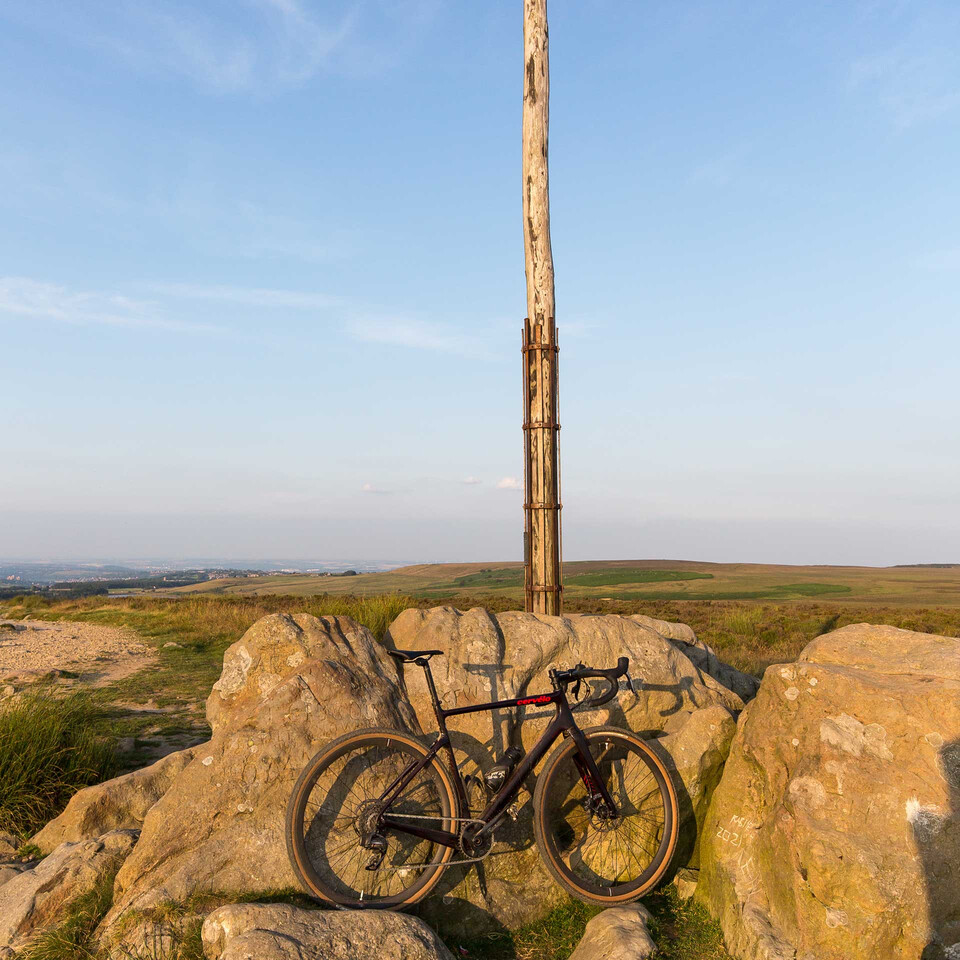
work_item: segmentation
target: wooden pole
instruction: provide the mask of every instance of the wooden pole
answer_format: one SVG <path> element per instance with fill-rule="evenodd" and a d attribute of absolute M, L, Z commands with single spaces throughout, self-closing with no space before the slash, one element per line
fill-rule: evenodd
<path fill-rule="evenodd" d="M 547 0 L 524 0 L 524 86 L 522 132 L 523 210 L 527 308 L 523 339 L 524 377 L 525 519 L 525 610 L 558 616 L 561 611 L 561 557 L 557 339 L 555 323 L 554 270 L 550 237 L 548 169 L 549 83 Z"/>

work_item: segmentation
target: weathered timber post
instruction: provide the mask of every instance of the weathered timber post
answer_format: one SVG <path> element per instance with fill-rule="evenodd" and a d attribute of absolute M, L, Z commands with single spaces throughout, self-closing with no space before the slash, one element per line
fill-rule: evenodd
<path fill-rule="evenodd" d="M 525 607 L 526 611 L 557 615 L 561 612 L 561 571 L 560 484 L 558 402 L 558 351 L 555 322 L 554 270 L 550 236 L 548 174 L 549 79 L 547 0 L 524 0 L 524 86 L 522 132 L 523 145 L 522 174 L 527 313 L 523 334 L 524 388 L 525 509 Z"/>

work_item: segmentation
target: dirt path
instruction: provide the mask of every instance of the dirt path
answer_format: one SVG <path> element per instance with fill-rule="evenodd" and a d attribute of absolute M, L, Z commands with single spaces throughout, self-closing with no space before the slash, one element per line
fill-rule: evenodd
<path fill-rule="evenodd" d="M 0 683 L 30 683 L 56 670 L 79 675 L 77 679 L 86 684 L 97 687 L 112 683 L 137 671 L 150 664 L 155 657 L 152 651 L 133 631 L 83 622 L 28 620 L 0 620 Z"/>

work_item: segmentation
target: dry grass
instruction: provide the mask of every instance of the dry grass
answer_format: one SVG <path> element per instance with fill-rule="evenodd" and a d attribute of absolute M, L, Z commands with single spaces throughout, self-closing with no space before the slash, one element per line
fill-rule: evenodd
<path fill-rule="evenodd" d="M 42 690 L 9 700 L 0 710 L 0 828 L 24 840 L 62 811 L 70 797 L 80 788 L 110 777 L 117 765 L 111 744 L 101 736 L 101 712 L 88 695 L 76 694 L 63 698 L 57 698 Z"/>

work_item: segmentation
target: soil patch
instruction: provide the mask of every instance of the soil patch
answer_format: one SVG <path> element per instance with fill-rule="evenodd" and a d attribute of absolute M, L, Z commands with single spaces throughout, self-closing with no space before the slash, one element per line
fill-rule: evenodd
<path fill-rule="evenodd" d="M 78 621 L 2 620 L 0 624 L 0 683 L 27 683 L 48 677 L 69 681 L 75 680 L 87 686 L 100 687 L 113 683 L 142 669 L 155 661 L 155 653 L 132 630 Z"/>

